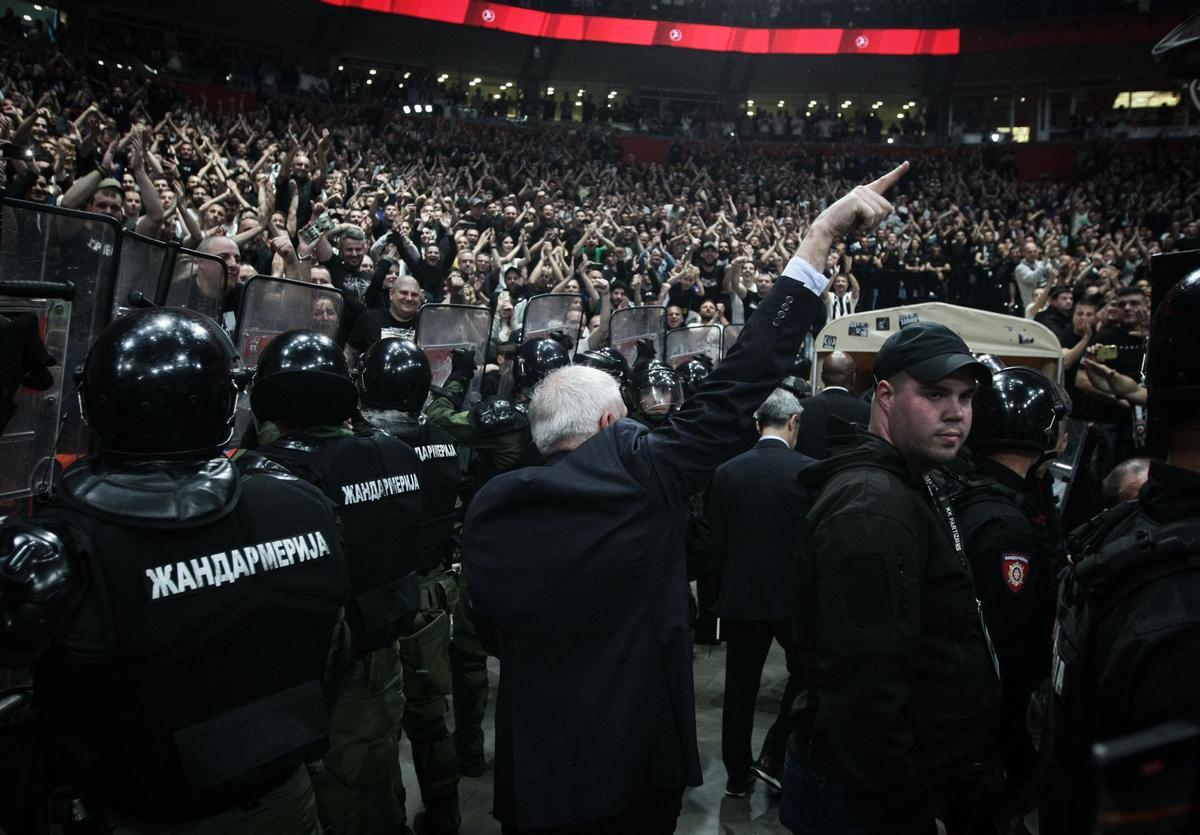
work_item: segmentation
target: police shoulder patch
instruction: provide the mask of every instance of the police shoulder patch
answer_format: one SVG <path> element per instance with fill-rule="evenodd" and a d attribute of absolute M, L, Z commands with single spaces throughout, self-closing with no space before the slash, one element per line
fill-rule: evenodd
<path fill-rule="evenodd" d="M 1026 584 L 1029 570 L 1030 559 L 1028 555 L 1012 553 L 1002 553 L 1002 569 L 1004 582 L 1013 593 L 1020 593 Z"/>

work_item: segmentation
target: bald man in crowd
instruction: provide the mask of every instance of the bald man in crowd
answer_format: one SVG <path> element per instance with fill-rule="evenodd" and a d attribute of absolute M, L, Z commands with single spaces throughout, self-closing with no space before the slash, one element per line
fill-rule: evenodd
<path fill-rule="evenodd" d="M 817 460 L 827 458 L 827 436 L 839 434 L 847 429 L 849 424 L 867 425 L 870 417 L 870 406 L 853 392 L 857 370 L 855 359 L 845 352 L 835 351 L 824 359 L 821 370 L 822 392 L 804 400 L 797 451 Z"/>

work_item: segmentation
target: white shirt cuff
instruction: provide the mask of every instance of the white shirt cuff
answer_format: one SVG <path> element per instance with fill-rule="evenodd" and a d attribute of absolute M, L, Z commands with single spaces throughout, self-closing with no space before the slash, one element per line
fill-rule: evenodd
<path fill-rule="evenodd" d="M 793 257 L 783 271 L 782 276 L 798 281 L 819 297 L 830 282 L 829 278 L 813 268 L 807 261 L 799 257 Z"/>

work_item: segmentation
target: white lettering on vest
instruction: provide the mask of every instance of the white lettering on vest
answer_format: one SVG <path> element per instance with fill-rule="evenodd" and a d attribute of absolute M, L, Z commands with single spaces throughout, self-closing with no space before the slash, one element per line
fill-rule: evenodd
<path fill-rule="evenodd" d="M 152 601 L 237 582 L 245 577 L 250 577 L 330 555 L 331 551 L 321 531 L 312 531 L 297 536 L 261 543 L 252 544 L 222 552 L 168 563 L 145 570 L 148 594 Z"/>
<path fill-rule="evenodd" d="M 420 487 L 417 475 L 413 473 L 406 473 L 364 482 L 342 486 L 343 494 L 343 506 L 367 502 L 373 502 L 388 497 L 406 493 L 419 491 Z"/>

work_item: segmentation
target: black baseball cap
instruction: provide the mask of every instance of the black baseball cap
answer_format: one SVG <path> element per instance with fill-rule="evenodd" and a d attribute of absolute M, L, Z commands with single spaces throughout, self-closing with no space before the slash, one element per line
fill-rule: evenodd
<path fill-rule="evenodd" d="M 991 373 L 985 364 L 972 355 L 966 343 L 948 327 L 934 322 L 920 322 L 908 325 L 888 338 L 877 354 L 873 371 L 876 382 L 888 379 L 900 372 L 906 372 L 922 382 L 935 382 L 965 368 L 971 370 L 978 382 L 983 385 L 990 381 Z"/>

